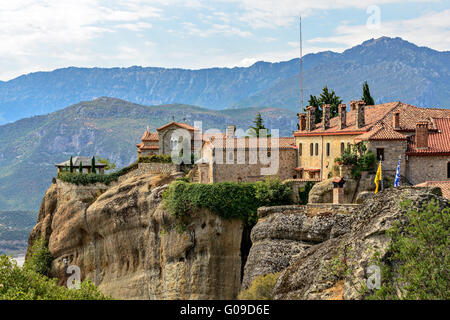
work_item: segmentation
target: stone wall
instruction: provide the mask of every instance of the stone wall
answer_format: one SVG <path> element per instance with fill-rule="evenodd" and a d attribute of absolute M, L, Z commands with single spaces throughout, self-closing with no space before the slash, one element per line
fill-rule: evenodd
<path fill-rule="evenodd" d="M 371 141 L 368 145 L 369 148 L 376 156 L 377 154 L 376 148 L 384 148 L 383 171 L 384 175 L 395 176 L 399 156 L 402 156 L 401 167 L 400 175 L 405 176 L 406 174 L 406 159 L 405 154 L 407 147 L 407 142 L 400 140 L 391 140 L 387 141 Z"/>
<path fill-rule="evenodd" d="M 409 181 L 413 184 L 417 184 L 428 181 L 450 181 L 447 176 L 447 166 L 450 161 L 450 156 L 408 156 L 408 168 L 407 177 Z"/>
<path fill-rule="evenodd" d="M 227 163 L 227 156 L 224 151 L 222 164 L 216 163 L 213 168 L 214 182 L 229 181 L 233 181 L 237 182 L 242 181 L 252 182 L 262 180 L 266 177 L 261 171 L 262 168 L 269 168 L 269 165 L 265 165 L 259 162 L 256 164 L 249 164 L 249 154 L 248 149 L 245 154 L 245 164 L 238 164 L 237 161 L 238 157 L 236 149 L 234 152 L 233 160 L 231 163 Z M 279 158 L 278 169 L 276 175 L 281 180 L 292 179 L 295 174 L 296 160 L 296 149 L 279 149 Z M 271 156 L 276 156 L 272 152 Z"/>
<path fill-rule="evenodd" d="M 164 174 L 169 175 L 176 172 L 180 172 L 180 166 L 172 163 L 139 163 L 138 168 L 124 175 L 119 178 L 119 183 L 131 178 L 139 177 L 143 175 L 154 174 Z"/>

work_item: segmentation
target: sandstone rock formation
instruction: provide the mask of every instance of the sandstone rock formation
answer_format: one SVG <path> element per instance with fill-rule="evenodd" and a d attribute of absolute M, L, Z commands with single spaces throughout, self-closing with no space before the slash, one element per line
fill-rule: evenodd
<path fill-rule="evenodd" d="M 324 205 L 317 205 L 302 206 L 294 205 L 262 208 L 258 209 L 258 222 L 251 233 L 252 246 L 245 267 L 242 289 L 247 289 L 256 276 L 279 272 L 288 267 L 292 258 L 312 246 L 327 240 L 341 235 L 349 231 L 351 215 L 359 207 L 352 205 L 342 205 L 338 206 Z"/>
<path fill-rule="evenodd" d="M 363 294 L 361 289 L 367 278 L 367 269 L 375 252 L 379 252 L 381 260 L 386 253 L 391 239 L 386 235 L 386 230 L 392 227 L 393 222 L 403 217 L 403 212 L 399 205 L 399 199 L 411 199 L 414 206 L 418 207 L 432 199 L 436 199 L 442 208 L 450 205 L 448 201 L 440 196 L 440 189 L 421 189 L 404 187 L 386 190 L 365 201 L 357 212 L 349 216 L 349 231 L 341 236 L 324 241 L 305 250 L 293 258 L 288 266 L 279 276 L 274 292 L 276 299 L 361 299 Z"/>
<path fill-rule="evenodd" d="M 360 179 L 353 179 L 350 175 L 346 174 L 344 177 L 345 181 L 344 190 L 344 195 L 345 203 L 355 203 L 358 196 L 361 193 L 374 190 L 374 174 L 368 174 L 368 172 L 362 172 Z M 333 203 L 333 178 L 330 178 L 315 184 L 311 190 L 309 196 L 309 203 Z"/>
<path fill-rule="evenodd" d="M 165 211 L 161 203 L 162 193 L 168 185 L 177 175 L 167 176 L 144 175 L 139 177 L 134 177 L 108 188 L 99 184 L 92 186 L 77 186 L 59 181 L 51 186 L 45 195 L 39 214 L 38 221 L 29 238 L 29 246 L 39 237 L 44 236 L 48 241 L 50 251 L 54 258 L 51 272 L 63 285 L 69 276 L 66 272 L 67 266 L 74 265 L 80 266 L 82 279 L 91 279 L 102 292 L 115 298 L 126 299 L 234 299 L 240 290 L 241 272 L 241 259 L 240 254 L 243 226 L 240 220 L 226 221 L 213 214 L 202 210 L 191 217 L 191 222 L 184 231 L 177 230 L 175 221 L 172 215 Z"/>

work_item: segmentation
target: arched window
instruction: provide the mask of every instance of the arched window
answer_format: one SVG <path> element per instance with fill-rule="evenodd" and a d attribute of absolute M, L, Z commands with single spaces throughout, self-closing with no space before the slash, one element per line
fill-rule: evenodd
<path fill-rule="evenodd" d="M 343 141 L 341 144 L 341 156 L 345 151 L 345 144 Z"/>
<path fill-rule="evenodd" d="M 314 147 L 312 142 L 310 145 L 310 155 L 313 156 L 314 154 L 314 149 L 313 151 Z"/>
<path fill-rule="evenodd" d="M 300 143 L 298 148 L 299 156 L 302 156 L 302 143 Z"/>
<path fill-rule="evenodd" d="M 330 143 L 327 143 L 326 146 L 326 154 L 328 158 L 330 155 Z"/>
<path fill-rule="evenodd" d="M 315 145 L 315 154 L 317 157 L 319 152 L 318 149 L 319 151 L 319 146 L 317 142 Z"/>

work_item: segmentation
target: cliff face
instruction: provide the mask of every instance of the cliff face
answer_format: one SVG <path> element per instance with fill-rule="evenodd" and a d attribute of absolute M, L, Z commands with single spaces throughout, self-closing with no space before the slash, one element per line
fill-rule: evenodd
<path fill-rule="evenodd" d="M 418 207 L 434 198 L 442 209 L 450 205 L 448 201 L 440 196 L 440 189 L 419 189 L 403 187 L 401 188 L 392 188 L 376 195 L 372 198 L 365 201 L 354 214 L 350 215 L 347 223 L 348 231 L 338 237 L 333 237 L 308 249 L 292 258 L 289 266 L 282 271 L 275 287 L 274 295 L 276 299 L 360 299 L 364 296 L 362 288 L 369 276 L 368 269 L 376 252 L 380 253 L 380 259 L 384 259 L 392 239 L 385 232 L 392 227 L 394 222 L 404 218 L 405 209 L 401 209 L 399 202 L 403 199 L 411 199 L 413 207 Z"/>
<path fill-rule="evenodd" d="M 200 211 L 191 217 L 191 222 L 184 231 L 177 231 L 175 222 L 172 215 L 166 212 L 161 204 L 162 193 L 176 176 L 157 176 L 147 175 L 136 178 L 131 178 L 115 186 L 108 188 L 100 185 L 92 186 L 77 186 L 58 181 L 47 192 L 42 203 L 37 224 L 29 237 L 29 246 L 38 237 L 43 236 L 49 241 L 49 249 L 55 259 L 52 265 L 52 275 L 58 278 L 61 284 L 65 283 L 68 276 L 65 271 L 68 265 L 77 265 L 81 270 L 82 279 L 91 279 L 103 293 L 122 299 L 234 299 L 240 290 L 241 264 L 240 252 L 243 227 L 240 220 L 226 221 L 206 211 Z"/>
<path fill-rule="evenodd" d="M 263 207 L 258 210 L 258 222 L 251 233 L 252 246 L 245 267 L 242 288 L 247 289 L 256 276 L 279 272 L 288 267 L 291 261 L 295 256 L 304 252 L 312 246 L 343 234 L 349 231 L 349 225 L 352 213 L 359 209 L 357 205 L 343 205 L 337 206 L 312 204 L 307 206 L 289 206 Z"/>

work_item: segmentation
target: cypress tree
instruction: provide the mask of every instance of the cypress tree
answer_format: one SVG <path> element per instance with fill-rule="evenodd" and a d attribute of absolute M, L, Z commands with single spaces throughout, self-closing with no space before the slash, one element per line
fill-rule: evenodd
<path fill-rule="evenodd" d="M 263 120 L 261 115 L 260 112 L 258 112 L 256 117 L 254 121 L 253 120 L 254 125 L 253 127 L 249 127 L 254 130 L 256 134 L 256 137 L 259 137 L 260 135 L 259 131 L 262 129 L 266 129 L 264 125 L 263 124 Z"/>
<path fill-rule="evenodd" d="M 83 166 L 81 160 L 80 162 L 79 169 L 79 173 L 82 173 L 83 171 Z"/>
<path fill-rule="evenodd" d="M 336 95 L 334 90 L 329 90 L 326 85 L 322 90 L 322 92 L 319 97 L 314 96 L 310 94 L 310 98 L 308 102 L 310 106 L 316 107 L 315 119 L 315 123 L 318 123 L 322 121 L 322 117 L 323 113 L 322 106 L 324 104 L 330 104 L 330 118 L 336 117 L 338 114 L 338 106 L 344 101 L 340 97 Z"/>
<path fill-rule="evenodd" d="M 95 157 L 92 157 L 91 164 L 91 172 L 95 174 L 96 173 L 95 162 Z"/>
<path fill-rule="evenodd" d="M 375 105 L 374 100 L 371 95 L 370 92 L 370 90 L 367 81 L 365 81 L 363 85 L 363 95 L 362 99 L 366 104 L 367 105 Z"/>
<path fill-rule="evenodd" d="M 70 172 L 73 173 L 74 169 L 73 163 L 73 159 L 71 155 L 70 160 Z"/>

